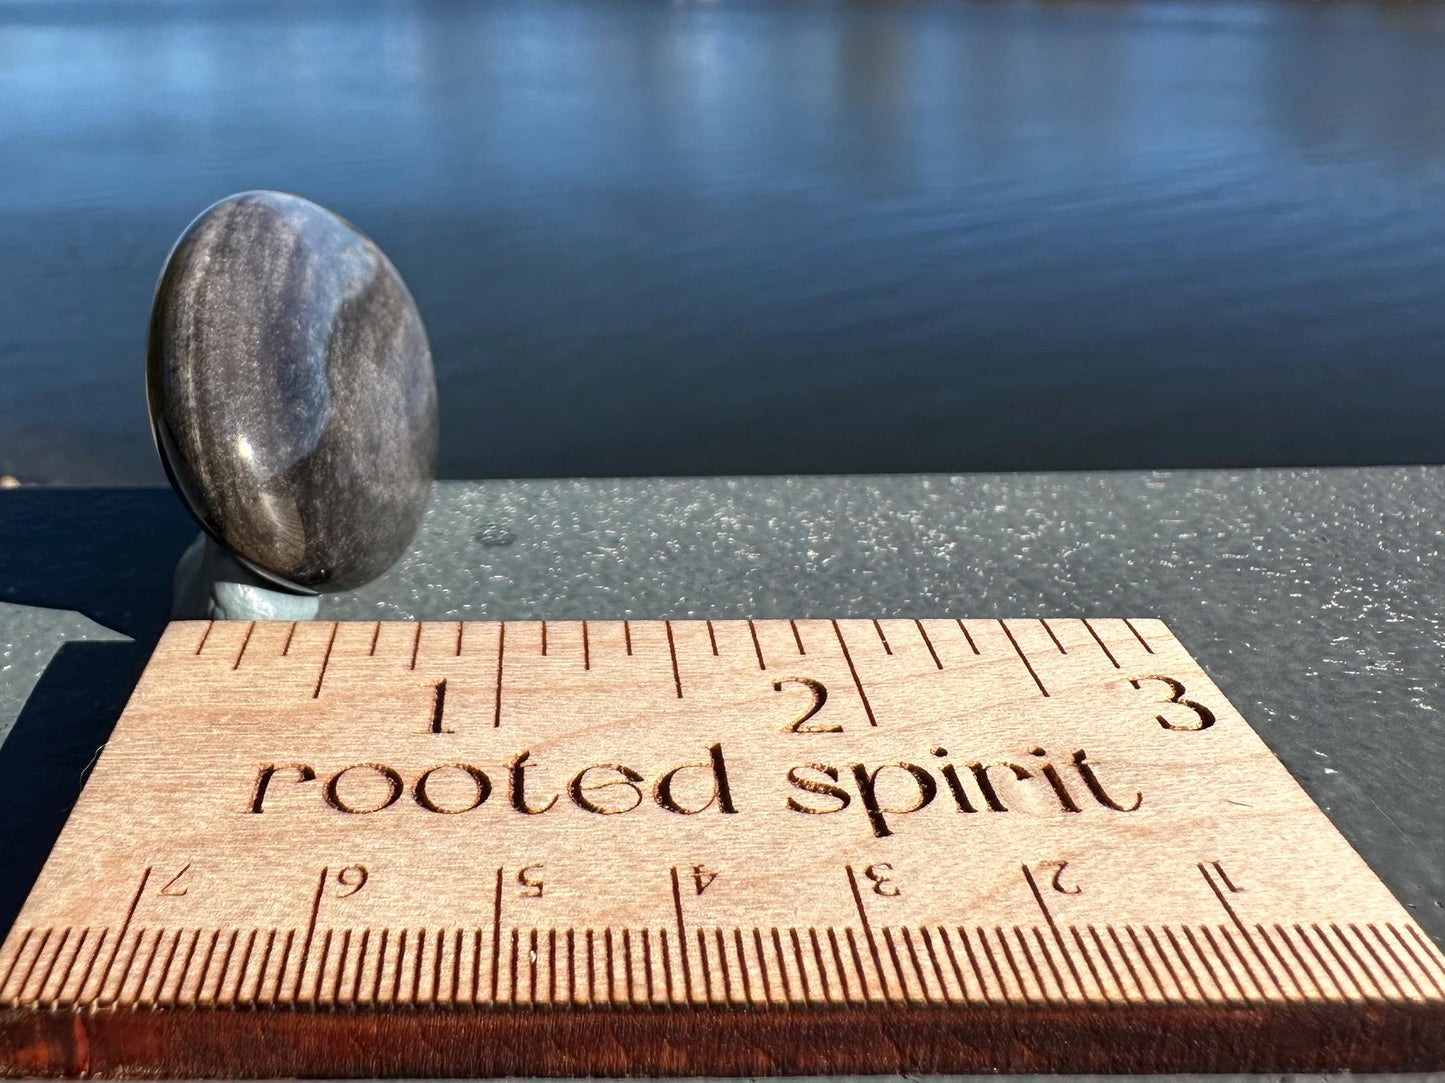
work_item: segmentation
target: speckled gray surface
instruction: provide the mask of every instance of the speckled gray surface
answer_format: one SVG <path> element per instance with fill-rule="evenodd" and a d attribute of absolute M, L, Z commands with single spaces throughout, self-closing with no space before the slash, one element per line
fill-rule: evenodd
<path fill-rule="evenodd" d="M 386 575 L 358 591 L 323 598 L 322 619 L 799 616 L 1156 616 L 1165 620 L 1431 936 L 1445 944 L 1445 689 L 1440 661 L 1445 654 L 1445 564 L 1441 558 L 1445 468 L 1089 475 L 498 482 L 440 484 L 411 551 Z M 127 634 L 137 642 L 98 644 L 120 661 L 104 667 L 103 695 L 85 697 L 86 734 L 102 734 L 124 697 L 125 679 L 164 621 L 170 568 L 192 536 L 171 495 L 161 490 L 55 491 L 0 491 L 0 603 L 0 675 L 0 734 L 19 713 L 22 724 L 0 750 L 0 796 L 8 779 L 43 780 L 55 728 L 82 726 L 62 708 L 89 672 L 55 645 Z M 81 746 L 65 764 L 72 786 L 86 760 Z M 26 865 L 0 856 L 0 882 Z M 35 606 L 81 610 L 88 618 L 47 614 Z M 0 837 L 7 838 L 6 809 L 0 798 Z M 0 897 L 0 925 L 12 916 Z"/>

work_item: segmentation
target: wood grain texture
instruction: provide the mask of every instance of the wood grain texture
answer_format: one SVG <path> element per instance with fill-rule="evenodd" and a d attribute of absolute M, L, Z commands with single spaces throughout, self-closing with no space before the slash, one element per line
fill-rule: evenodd
<path fill-rule="evenodd" d="M 938 1071 L 1413 1070 L 1445 1067 L 1445 960 L 1161 623 L 1149 620 L 819 621 L 273 624 L 181 622 L 168 629 L 0 956 L 0 1074 L 209 1076 L 726 1073 Z"/>

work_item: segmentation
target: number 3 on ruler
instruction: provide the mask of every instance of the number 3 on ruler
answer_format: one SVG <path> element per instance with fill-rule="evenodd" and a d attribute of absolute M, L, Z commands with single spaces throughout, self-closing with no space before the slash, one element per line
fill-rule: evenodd
<path fill-rule="evenodd" d="M 1161 714 L 1156 716 L 1160 725 L 1169 730 L 1194 732 L 1210 728 L 1215 722 L 1215 717 L 1209 709 L 1195 701 L 1184 697 L 1186 689 L 1183 683 L 1172 678 L 1160 675 L 1143 675 L 1132 678 L 1134 682 L 1153 681 L 1160 682 L 1167 686 L 1171 693 L 1169 699 L 1163 702 L 1178 704 L 1192 710 L 1198 717 L 1198 724 L 1186 725 L 1178 725 L 1169 721 Z"/>

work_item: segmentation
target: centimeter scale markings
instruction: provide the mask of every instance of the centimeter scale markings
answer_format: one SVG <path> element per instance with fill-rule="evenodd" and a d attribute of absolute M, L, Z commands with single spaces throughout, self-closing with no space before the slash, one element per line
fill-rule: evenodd
<path fill-rule="evenodd" d="M 801 620 L 471 623 L 175 623 L 167 630 L 0 955 L 0 1074 L 444 1074 L 954 1070 L 1405 1069 L 1445 1067 L 1445 960 L 1160 621 Z"/>

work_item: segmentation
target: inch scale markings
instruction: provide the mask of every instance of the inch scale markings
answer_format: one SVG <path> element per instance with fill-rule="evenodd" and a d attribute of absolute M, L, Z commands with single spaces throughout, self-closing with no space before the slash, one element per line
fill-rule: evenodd
<path fill-rule="evenodd" d="M 1445 1066 L 1445 960 L 1162 624 L 1152 620 L 874 620 L 358 624 L 178 623 L 168 629 L 20 917 L 0 950 L 0 1074 L 461 1074 L 1047 1070 L 1401 1070 Z M 1143 1026 L 1161 1035 L 1143 1046 L 1127 1037 Z"/>

